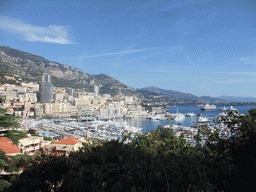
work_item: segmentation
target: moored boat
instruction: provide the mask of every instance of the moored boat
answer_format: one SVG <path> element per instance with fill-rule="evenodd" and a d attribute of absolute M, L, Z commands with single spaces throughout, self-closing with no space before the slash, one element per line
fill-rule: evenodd
<path fill-rule="evenodd" d="M 216 108 L 216 106 L 212 104 L 213 105 L 211 105 L 207 103 L 208 104 L 203 105 L 201 108 L 201 110 L 215 110 Z"/>

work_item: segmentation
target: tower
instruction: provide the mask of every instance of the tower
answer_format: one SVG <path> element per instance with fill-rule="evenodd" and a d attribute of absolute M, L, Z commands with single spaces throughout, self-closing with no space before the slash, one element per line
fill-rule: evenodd
<path fill-rule="evenodd" d="M 99 86 L 95 85 L 94 88 L 94 95 L 96 98 L 99 94 Z"/>
<path fill-rule="evenodd" d="M 42 76 L 42 81 L 39 85 L 39 92 L 40 102 L 43 103 L 51 103 L 53 100 L 53 84 L 51 82 L 51 75 L 46 73 L 45 72 Z"/>
<path fill-rule="evenodd" d="M 45 72 L 42 76 L 42 82 L 46 82 L 51 83 L 51 75 L 46 73 Z"/>

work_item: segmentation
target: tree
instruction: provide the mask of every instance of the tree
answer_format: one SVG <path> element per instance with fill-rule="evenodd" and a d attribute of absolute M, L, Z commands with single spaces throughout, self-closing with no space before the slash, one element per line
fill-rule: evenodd
<path fill-rule="evenodd" d="M 8 157 L 7 157 L 5 152 L 0 150 L 0 170 L 4 169 L 6 164 L 8 160 Z"/>
<path fill-rule="evenodd" d="M 0 170 L 1 172 L 4 168 L 5 170 L 6 165 L 8 161 L 8 156 L 7 158 L 6 153 L 0 150 Z M 4 188 L 8 188 L 11 184 L 11 183 L 3 179 L 0 179 L 0 190 L 1 192 Z"/>
<path fill-rule="evenodd" d="M 18 127 L 19 125 L 19 124 L 16 120 L 15 122 L 15 117 L 6 115 L 6 111 L 8 110 L 5 109 L 0 109 L 0 129 L 1 129 L 14 126 L 14 127 Z M 0 96 L 0 103 L 4 101 Z"/>
<path fill-rule="evenodd" d="M 42 156 L 38 156 L 31 161 L 31 164 L 26 165 L 26 170 L 15 179 L 12 184 L 6 191 L 18 191 L 22 192 L 29 191 L 50 191 L 63 191 L 60 187 L 62 183 L 63 178 L 64 174 L 65 176 L 69 170 L 69 168 L 67 164 L 67 158 L 65 157 L 59 157 L 43 155 Z"/>
<path fill-rule="evenodd" d="M 11 183 L 3 179 L 0 179 L 0 191 L 1 191 L 5 188 L 7 188 L 11 186 Z"/>
<path fill-rule="evenodd" d="M 7 137 L 12 140 L 13 145 L 14 144 L 18 144 L 19 140 L 24 137 L 27 137 L 27 132 L 25 132 L 14 130 L 8 130 L 7 133 Z"/>

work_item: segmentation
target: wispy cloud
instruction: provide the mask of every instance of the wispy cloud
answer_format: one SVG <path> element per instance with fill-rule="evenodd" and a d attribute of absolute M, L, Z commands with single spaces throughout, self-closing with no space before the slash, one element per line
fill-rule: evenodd
<path fill-rule="evenodd" d="M 210 73 L 224 74 L 229 74 L 242 75 L 256 75 L 256 72 L 224 72 L 218 71 L 220 72 L 212 72 Z"/>
<path fill-rule="evenodd" d="M 240 60 L 245 61 L 249 61 L 249 58 L 239 58 Z"/>
<path fill-rule="evenodd" d="M 189 63 L 194 65 L 194 63 L 186 53 L 186 57 Z"/>
<path fill-rule="evenodd" d="M 9 17 L 5 16 L 0 16 L 0 28 L 8 32 L 10 32 L 16 34 L 17 36 L 22 38 L 28 41 L 35 42 L 45 42 L 52 43 L 65 44 L 69 44 L 73 43 L 68 39 L 68 28 L 65 26 L 49 25 L 51 26 L 45 27 L 37 26 L 25 23 L 24 21 L 17 19 L 13 19 Z"/>
<path fill-rule="evenodd" d="M 226 84 L 239 83 L 252 82 L 256 82 L 256 78 L 252 78 L 240 79 L 234 78 L 236 79 L 230 79 L 222 81 L 218 81 L 217 83 L 222 84 Z"/>
<path fill-rule="evenodd" d="M 134 53 L 144 51 L 149 50 L 151 49 L 135 49 L 137 50 L 124 51 L 111 53 L 107 53 L 95 55 L 84 55 L 77 58 L 81 58 L 94 57 L 100 57 L 112 55 L 121 55 L 129 53 Z"/>
<path fill-rule="evenodd" d="M 168 48 L 162 47 L 153 47 L 146 50 L 150 50 L 150 52 L 143 55 L 140 55 L 131 59 L 127 59 L 125 62 L 125 64 L 132 63 L 142 62 L 142 61 L 153 57 L 154 56 L 158 55 L 162 53 L 161 51 L 153 51 L 158 49 L 161 50 L 165 50 L 165 51 L 169 50 L 170 51 L 174 49 L 172 47 Z"/>
<path fill-rule="evenodd" d="M 193 65 L 195 65 L 193 61 L 192 61 L 188 55 L 187 53 L 186 56 L 186 57 L 189 63 Z M 177 45 L 183 52 L 184 50 L 183 45 L 180 43 Z"/>
<path fill-rule="evenodd" d="M 239 58 L 239 60 L 251 63 L 256 63 L 256 57 L 247 57 L 243 58 Z"/>

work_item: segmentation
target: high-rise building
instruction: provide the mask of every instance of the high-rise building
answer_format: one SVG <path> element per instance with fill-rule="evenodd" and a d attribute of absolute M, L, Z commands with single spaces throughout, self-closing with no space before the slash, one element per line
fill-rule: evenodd
<path fill-rule="evenodd" d="M 46 82 L 51 83 L 51 75 L 46 73 L 44 73 L 42 77 L 42 82 Z"/>
<path fill-rule="evenodd" d="M 94 88 L 94 96 L 98 96 L 99 94 L 99 86 L 95 85 Z"/>
<path fill-rule="evenodd" d="M 39 85 L 39 92 L 40 102 L 43 103 L 51 103 L 53 100 L 53 84 L 51 82 L 51 78 L 50 74 L 44 73 L 42 77 L 42 81 Z"/>

